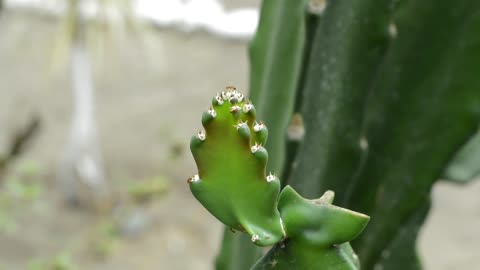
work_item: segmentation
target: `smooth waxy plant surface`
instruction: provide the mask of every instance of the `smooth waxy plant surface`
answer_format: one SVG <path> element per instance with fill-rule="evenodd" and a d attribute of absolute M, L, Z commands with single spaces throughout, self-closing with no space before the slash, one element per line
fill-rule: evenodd
<path fill-rule="evenodd" d="M 256 121 L 254 105 L 244 99 L 244 95 L 238 92 L 231 86 L 224 91 L 218 94 L 213 98 L 211 107 L 202 115 L 202 122 L 204 129 L 191 139 L 191 149 L 198 168 L 198 174 L 188 179 L 192 193 L 202 204 L 209 211 L 223 223 L 235 230 L 245 231 L 250 234 L 253 242 L 258 245 L 263 246 L 272 245 L 283 238 L 283 233 L 280 216 L 276 206 L 280 187 L 279 179 L 271 173 L 267 174 L 266 169 L 268 154 L 263 146 L 267 139 L 267 127 L 262 123 Z"/>
<path fill-rule="evenodd" d="M 328 190 L 323 196 L 315 200 L 306 200 L 288 185 L 281 192 L 278 205 L 279 210 L 286 229 L 287 238 L 282 242 L 274 246 L 252 269 L 257 270 L 266 269 L 289 270 L 325 269 L 348 270 L 359 269 L 359 261 L 348 242 L 357 237 L 365 227 L 369 220 L 368 216 L 333 205 L 334 193 Z"/>

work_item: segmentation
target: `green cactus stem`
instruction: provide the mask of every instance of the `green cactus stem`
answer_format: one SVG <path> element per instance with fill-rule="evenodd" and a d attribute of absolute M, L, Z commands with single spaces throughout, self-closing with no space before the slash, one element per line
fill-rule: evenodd
<path fill-rule="evenodd" d="M 252 242 L 259 246 L 276 245 L 251 269 L 297 269 L 301 270 L 314 269 L 330 269 L 351 270 L 358 269 L 359 263 L 348 242 L 354 239 L 364 228 L 369 220 L 368 216 L 332 205 L 334 195 L 333 191 L 328 191 L 318 200 L 308 200 L 303 198 L 288 185 L 280 192 L 280 181 L 273 173 L 266 174 L 268 154 L 263 145 L 267 142 L 268 132 L 265 124 L 256 122 L 254 106 L 232 87 L 228 88 L 214 97 L 210 109 L 202 115 L 202 123 L 205 131 L 201 131 L 191 139 L 191 150 L 198 168 L 198 174 L 187 180 L 193 194 L 206 209 L 218 219 L 233 230 L 245 231 L 249 234 Z M 224 267 L 225 256 L 221 256 L 217 261 L 217 267 Z"/>
<path fill-rule="evenodd" d="M 267 127 L 262 123 L 256 121 L 254 106 L 232 87 L 228 87 L 221 94 L 217 94 L 212 101 L 212 107 L 202 115 L 202 121 L 205 131 L 201 131 L 191 139 L 191 150 L 198 168 L 198 174 L 188 179 L 192 193 L 208 211 L 223 223 L 235 230 L 246 231 L 251 237 L 252 242 L 260 246 L 266 246 L 274 244 L 281 240 L 284 234 L 276 206 L 280 188 L 280 182 L 274 174 L 266 174 L 266 167 L 268 154 L 263 146 L 266 142 L 268 134 Z"/>

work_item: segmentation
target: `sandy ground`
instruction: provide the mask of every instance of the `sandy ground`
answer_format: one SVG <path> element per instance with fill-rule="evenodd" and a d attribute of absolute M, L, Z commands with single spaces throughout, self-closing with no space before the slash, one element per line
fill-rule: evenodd
<path fill-rule="evenodd" d="M 140 233 L 114 240 L 113 248 L 101 259 L 91 253 L 96 246 L 97 232 L 105 218 L 83 211 L 73 211 L 62 205 L 54 179 L 54 173 L 67 138 L 72 105 L 68 73 L 65 66 L 52 70 L 52 58 L 57 22 L 48 19 L 9 13 L 0 15 L 0 151 L 10 130 L 22 124 L 31 112 L 40 113 L 43 123 L 41 133 L 28 153 L 15 165 L 35 161 L 42 169 L 41 177 L 46 190 L 32 206 L 15 206 L 22 210 L 16 213 L 16 231 L 0 235 L 0 269 L 24 269 L 32 260 L 52 257 L 62 252 L 67 252 L 79 269 L 199 269 L 212 269 L 211 263 L 220 239 L 220 224 L 203 209 L 191 196 L 185 183 L 186 178 L 195 172 L 194 162 L 189 153 L 187 144 L 191 135 L 200 128 L 200 114 L 208 105 L 209 97 L 227 85 L 235 85 L 240 89 L 246 89 L 248 78 L 248 67 L 245 42 L 223 40 L 200 33 L 187 34 L 163 29 L 144 33 L 136 40 L 114 40 L 102 59 L 97 61 L 97 111 L 104 156 L 109 178 L 114 186 L 159 175 L 165 177 L 170 185 L 168 194 L 144 208 L 131 210 L 131 213 L 145 212 L 150 225 Z M 432 212 L 422 232 L 419 246 L 427 270 L 479 269 L 479 262 L 473 258 L 480 253 L 480 181 L 467 186 L 458 186 L 442 182 L 434 188 Z M 176 158 L 172 158 L 172 148 L 183 149 Z M 236 0 L 230 6 L 239 6 Z"/>

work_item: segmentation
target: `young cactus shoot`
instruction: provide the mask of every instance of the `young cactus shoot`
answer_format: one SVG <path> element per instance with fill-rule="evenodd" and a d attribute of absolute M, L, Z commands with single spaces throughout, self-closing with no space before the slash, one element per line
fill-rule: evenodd
<path fill-rule="evenodd" d="M 363 229 L 369 220 L 368 216 L 332 205 L 333 192 L 328 191 L 319 200 L 308 200 L 303 198 L 288 185 L 280 194 L 280 182 L 273 172 L 266 172 L 268 153 L 264 146 L 267 140 L 268 132 L 266 125 L 257 120 L 254 105 L 233 87 L 228 87 L 213 98 L 211 107 L 201 116 L 204 129 L 192 137 L 190 147 L 198 168 L 198 173 L 190 177 L 187 181 L 194 196 L 210 213 L 231 229 L 248 233 L 253 243 L 259 246 L 267 246 L 276 245 L 251 269 L 321 269 L 358 269 L 358 262 L 348 242 L 357 236 Z"/>
<path fill-rule="evenodd" d="M 260 246 L 266 246 L 274 244 L 281 240 L 284 234 L 279 213 L 276 206 L 280 189 L 280 181 L 270 172 L 267 176 L 266 169 L 268 154 L 263 146 L 266 142 L 268 132 L 265 125 L 256 121 L 254 105 L 244 99 L 244 95 L 236 91 L 234 87 L 228 87 L 225 91 L 218 94 L 213 98 L 211 107 L 202 115 L 202 123 L 205 130 L 192 137 L 190 146 L 198 168 L 198 174 L 188 179 L 193 195 L 219 220 L 234 230 L 245 231 L 250 234 L 252 242 Z"/>

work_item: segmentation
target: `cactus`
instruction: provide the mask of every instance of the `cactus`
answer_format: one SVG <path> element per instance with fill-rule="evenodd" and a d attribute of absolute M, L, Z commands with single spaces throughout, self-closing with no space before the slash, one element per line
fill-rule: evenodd
<path fill-rule="evenodd" d="M 323 196 L 316 200 L 309 200 L 302 198 L 291 186 L 286 186 L 281 193 L 278 205 L 288 238 L 271 249 L 252 269 L 258 270 L 269 269 L 287 270 L 292 269 L 337 269 L 341 270 L 358 269 L 359 265 L 358 257 L 354 254 L 348 241 L 353 240 L 363 229 L 369 220 L 368 216 L 332 205 L 334 195 L 333 191 L 327 191 Z"/>
<path fill-rule="evenodd" d="M 353 93 L 353 87 L 342 87 L 334 92 L 331 87 L 319 87 L 325 79 L 311 76 L 312 84 L 306 89 L 304 112 L 306 116 L 323 114 L 322 123 L 316 119 L 306 118 L 307 135 L 303 146 L 316 144 L 318 149 L 306 148 L 298 152 L 298 167 L 292 174 L 294 181 L 299 179 L 310 168 L 319 168 L 318 160 L 330 160 L 335 161 L 318 171 L 318 178 L 310 183 L 292 182 L 294 188 L 305 187 L 299 191 L 310 192 L 310 197 L 320 193 L 325 189 L 332 189 L 343 195 L 339 205 L 369 214 L 372 218 L 372 222 L 362 235 L 352 243 L 365 269 L 381 268 L 386 269 L 421 269 L 420 262 L 410 253 L 415 252 L 415 237 L 400 237 L 399 231 L 410 230 L 415 234 L 426 216 L 431 188 L 449 162 L 453 155 L 475 132 L 480 118 L 480 82 L 474 74 L 480 63 L 480 38 L 475 34 L 480 28 L 479 3 L 471 1 L 456 3 L 445 1 L 410 1 L 396 7 L 390 18 L 391 22 L 384 28 L 389 30 L 390 40 L 377 69 L 370 73 L 371 81 L 362 88 L 367 96 L 364 107 L 350 112 L 337 110 L 336 114 L 327 115 L 328 108 L 317 104 L 321 100 L 329 101 L 332 108 L 348 108 L 346 101 L 333 99 L 340 92 Z M 337 142 L 342 136 L 327 136 L 336 129 L 325 125 L 330 121 L 342 129 L 354 116 L 361 125 L 338 131 L 346 137 L 357 133 L 343 144 L 337 146 L 327 142 L 329 149 L 322 148 L 318 138 L 334 138 Z M 357 145 L 365 152 L 358 158 L 353 155 L 333 156 L 349 143 L 353 146 Z M 342 178 L 340 174 L 346 171 L 330 164 L 347 164 L 356 162 L 355 173 L 348 173 Z M 312 54 L 318 57 L 315 63 L 326 63 L 319 55 L 327 53 L 319 40 Z M 332 3 L 327 9 L 323 23 L 327 22 L 326 16 L 341 5 Z M 351 72 L 337 80 L 344 81 L 353 77 L 355 65 L 351 65 Z M 320 28 L 317 37 L 325 42 L 330 37 Z M 340 52 L 351 60 L 352 49 L 347 48 Z M 355 40 L 355 35 L 344 36 L 344 44 Z M 374 20 L 372 11 L 368 11 L 359 21 L 367 17 Z M 407 254 L 412 261 L 403 260 Z M 319 75 L 312 67 L 311 74 Z M 357 56 L 366 55 L 362 53 L 353 53 Z M 459 123 L 450 127 L 449 122 Z M 445 33 L 455 33 L 454 37 Z M 348 101 L 353 95 L 347 95 Z M 314 192 L 313 184 L 318 188 Z"/>
<path fill-rule="evenodd" d="M 266 173 L 268 154 L 263 145 L 267 142 L 268 132 L 265 124 L 256 120 L 256 110 L 252 103 L 245 100 L 244 95 L 236 91 L 234 87 L 228 87 L 221 94 L 217 94 L 212 100 L 212 106 L 202 116 L 202 124 L 205 130 L 192 137 L 190 147 L 198 168 L 198 173 L 187 180 L 193 195 L 216 218 L 234 231 L 246 232 L 253 243 L 259 246 L 275 245 L 268 254 L 251 269 L 317 269 L 322 266 L 326 269 L 358 269 L 358 264 L 348 243 L 361 232 L 369 220 L 368 216 L 332 205 L 333 192 L 327 191 L 319 200 L 305 200 L 288 185 L 280 192 L 280 181 L 272 172 Z"/>
<path fill-rule="evenodd" d="M 262 4 L 259 26 L 256 34 L 249 47 L 250 65 L 250 88 L 249 97 L 256 105 L 258 115 L 269 124 L 271 135 L 265 147 L 269 149 L 270 157 L 267 169 L 275 172 L 281 177 L 286 156 L 286 129 L 293 111 L 297 86 L 300 76 L 297 71 L 301 69 L 304 45 L 305 21 L 304 7 L 308 0 L 292 1 L 288 0 L 264 0 Z M 218 257 L 217 256 L 216 270 L 246 270 L 261 256 L 262 251 L 252 246 L 249 239 L 241 234 L 231 234 L 227 228 L 224 235 L 224 244 Z M 287 179 L 280 177 L 283 182 Z M 276 89 L 270 92 L 269 89 Z"/>
<path fill-rule="evenodd" d="M 256 121 L 254 106 L 245 100 L 244 95 L 230 87 L 213 98 L 211 108 L 202 115 L 202 123 L 206 131 L 201 131 L 193 137 L 190 144 L 193 155 L 198 167 L 198 175 L 189 178 L 190 188 L 194 196 L 216 217 L 222 222 L 234 230 L 245 231 L 249 233 L 253 242 L 260 246 L 267 246 L 278 242 L 283 236 L 279 214 L 276 205 L 280 189 L 280 183 L 277 177 L 272 173 L 266 174 L 266 167 L 268 154 L 264 146 L 267 139 L 268 131 L 265 125 Z"/>
<path fill-rule="evenodd" d="M 480 2 L 471 0 L 457 2 L 448 0 L 396 1 L 371 0 L 359 1 L 338 0 L 334 1 L 312 0 L 307 4 L 327 4 L 324 9 L 320 8 L 313 16 L 306 11 L 307 2 L 263 0 L 259 29 L 251 45 L 251 98 L 258 103 L 258 115 L 270 124 L 274 143 L 265 145 L 275 158 L 274 167 L 284 184 L 288 184 L 305 197 L 316 198 L 328 190 L 336 191 L 338 205 L 372 216 L 372 222 L 360 236 L 351 242 L 357 252 L 363 269 L 417 270 L 422 268 L 416 249 L 416 238 L 430 207 L 430 190 L 439 177 L 464 183 L 478 174 L 478 124 L 480 120 L 480 83 L 476 75 L 480 60 Z M 223 263 L 217 270 L 247 270 L 256 252 L 245 247 L 243 242 L 230 241 L 227 233 L 220 258 Z M 278 243 L 256 266 L 265 268 L 268 262 L 278 262 L 302 248 L 294 237 L 288 235 L 288 223 L 284 222 L 287 238 Z M 295 111 L 295 121 L 304 123 L 305 136 L 302 141 L 288 145 L 288 159 L 284 158 L 286 138 L 286 125 Z M 280 112 L 277 105 L 272 97 L 283 97 L 279 100 L 286 108 Z M 348 245 L 342 245 L 338 251 L 348 252 Z M 279 204 L 278 210 L 282 219 L 284 214 Z"/>
<path fill-rule="evenodd" d="M 286 129 L 293 112 L 297 85 L 300 77 L 299 71 L 302 67 L 303 49 L 305 45 L 304 39 L 306 28 L 305 23 L 306 17 L 305 10 L 306 0 L 293 1 L 289 0 L 268 0 L 262 2 L 262 12 L 256 36 L 251 42 L 249 47 L 251 76 L 250 81 L 250 98 L 257 106 L 257 110 L 260 117 L 269 124 L 270 129 L 274 134 L 266 146 L 273 157 L 269 163 L 268 169 L 281 172 L 285 157 L 285 151 Z M 270 92 L 269 89 L 276 89 Z M 288 16 L 288 20 L 283 19 Z M 278 106 L 279 102 L 283 106 Z"/>

